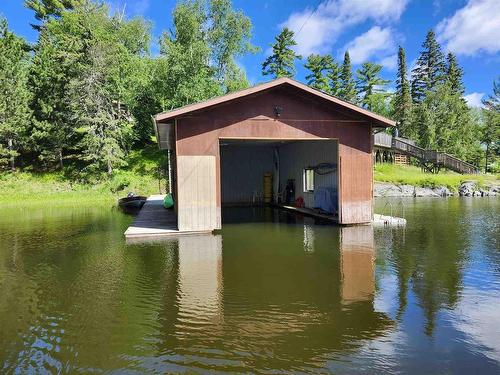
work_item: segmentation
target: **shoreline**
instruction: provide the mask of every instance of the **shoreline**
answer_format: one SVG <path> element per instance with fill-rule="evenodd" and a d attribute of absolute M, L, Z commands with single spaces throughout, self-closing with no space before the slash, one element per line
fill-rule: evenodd
<path fill-rule="evenodd" d="M 407 184 L 400 184 L 388 182 L 381 182 L 375 181 L 373 191 L 375 198 L 384 197 L 449 197 L 453 196 L 470 197 L 481 197 L 500 196 L 500 184 L 494 184 L 482 186 L 478 186 L 477 181 L 465 181 L 460 184 L 456 191 L 452 190 L 445 186 L 425 187 Z"/>

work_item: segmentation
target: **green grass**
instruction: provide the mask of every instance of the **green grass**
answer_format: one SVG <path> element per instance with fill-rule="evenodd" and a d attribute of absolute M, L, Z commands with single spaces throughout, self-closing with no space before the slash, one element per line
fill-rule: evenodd
<path fill-rule="evenodd" d="M 499 175 L 493 175 L 478 174 L 474 175 L 463 175 L 448 171 L 443 171 L 437 174 L 426 173 L 416 166 L 406 166 L 390 164 L 375 164 L 374 179 L 379 182 L 388 182 L 398 184 L 405 184 L 424 187 L 429 187 L 446 186 L 451 190 L 456 191 L 462 182 L 472 180 L 477 182 L 479 186 L 482 186 L 499 183 Z"/>
<path fill-rule="evenodd" d="M 0 204 L 29 204 L 49 202 L 60 205 L 101 203 L 106 204 L 114 204 L 117 198 L 126 195 L 129 191 L 142 195 L 148 195 L 159 192 L 158 179 L 158 166 L 163 156 L 159 151 L 152 147 L 144 150 L 131 152 L 128 160 L 128 166 L 116 171 L 111 178 L 105 175 L 94 176 L 86 181 L 78 180 L 74 178 L 68 177 L 68 173 L 58 172 L 49 172 L 39 173 L 22 171 L 12 172 L 0 172 Z M 161 188 L 165 191 L 165 183 L 163 179 Z"/>

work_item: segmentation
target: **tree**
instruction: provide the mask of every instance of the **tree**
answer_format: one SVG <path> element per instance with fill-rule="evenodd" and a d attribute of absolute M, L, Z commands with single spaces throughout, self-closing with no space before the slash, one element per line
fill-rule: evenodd
<path fill-rule="evenodd" d="M 67 97 L 68 85 L 70 81 L 77 73 L 76 67 L 80 64 L 84 46 L 82 35 L 72 35 L 67 31 L 73 23 L 65 19 L 57 22 L 47 22 L 45 27 L 41 30 L 38 41 L 34 49 L 33 63 L 30 70 L 29 83 L 30 90 L 33 94 L 30 105 L 34 115 L 30 131 L 31 135 L 30 139 L 31 147 L 37 158 L 46 167 L 57 163 L 61 170 L 64 164 L 65 151 L 72 149 L 74 142 Z"/>
<path fill-rule="evenodd" d="M 382 94 L 386 95 L 383 91 L 383 87 L 389 83 L 390 81 L 382 79 L 379 75 L 382 68 L 381 65 L 369 62 L 365 62 L 357 72 L 357 92 L 361 99 L 361 103 L 368 109 L 371 110 L 373 107 L 373 100 L 372 95 L 377 94 Z"/>
<path fill-rule="evenodd" d="M 333 68 L 334 64 L 334 61 L 331 55 L 327 55 L 323 56 L 315 54 L 311 54 L 307 59 L 305 66 L 310 72 L 306 77 L 307 83 L 309 86 L 327 93 L 330 92 L 330 86 L 328 74 Z"/>
<path fill-rule="evenodd" d="M 207 38 L 211 53 L 211 60 L 215 69 L 215 76 L 219 83 L 223 86 L 223 91 L 228 92 L 249 86 L 244 73 L 237 65 L 234 59 L 247 53 L 257 52 L 258 48 L 252 45 L 250 41 L 251 37 L 252 25 L 251 20 L 240 11 L 235 11 L 232 7 L 230 0 L 211 0 L 208 5 L 205 23 L 208 27 Z"/>
<path fill-rule="evenodd" d="M 109 79 L 111 63 L 109 59 L 114 54 L 108 50 L 115 47 L 112 45 L 97 41 L 90 45 L 87 54 L 88 62 L 78 77 L 70 82 L 69 91 L 70 102 L 73 109 L 73 119 L 79 128 L 75 130 L 84 135 L 78 145 L 81 149 L 81 159 L 89 163 L 92 170 L 105 168 L 109 176 L 113 173 L 114 168 L 124 164 L 124 152 L 133 135 L 133 120 L 126 113 L 119 103 L 114 100 L 113 85 Z"/>
<path fill-rule="evenodd" d="M 340 75 L 340 84 L 339 97 L 344 100 L 353 103 L 357 102 L 356 91 L 356 84 L 352 74 L 350 58 L 348 50 L 344 55 L 344 60 L 341 68 Z"/>
<path fill-rule="evenodd" d="M 493 94 L 488 96 L 489 97 L 482 101 L 485 107 L 483 110 L 484 118 L 484 124 L 480 133 L 480 140 L 485 146 L 485 173 L 490 171 L 490 164 L 500 157 L 500 76 L 493 84 Z"/>
<path fill-rule="evenodd" d="M 47 20 L 40 32 L 38 41 L 34 49 L 34 56 L 30 76 L 30 90 L 34 93 L 31 105 L 34 111 L 34 119 L 31 130 L 32 150 L 45 168 L 57 164 L 59 168 L 63 168 L 65 159 L 83 160 L 77 157 L 82 150 L 81 139 L 84 135 L 76 130 L 75 124 L 81 122 L 76 116 L 81 113 L 70 99 L 76 99 L 68 94 L 76 82 L 84 79 L 92 60 L 89 56 L 91 46 L 106 45 L 106 60 L 108 65 L 105 71 L 107 86 L 110 95 L 110 102 L 117 106 L 116 112 L 122 116 L 128 111 L 138 108 L 139 93 L 149 80 L 144 56 L 147 52 L 150 35 L 150 25 L 139 18 L 128 21 L 120 13 L 110 16 L 108 7 L 100 3 L 86 2 L 70 11 L 63 12 L 59 18 Z M 149 114 L 147 118 L 148 129 L 151 125 Z"/>
<path fill-rule="evenodd" d="M 394 107 L 393 100 L 391 100 L 391 94 L 386 92 L 375 92 L 367 98 L 367 103 L 366 107 L 372 111 L 385 117 L 389 118 L 393 117 L 394 111 Z"/>
<path fill-rule="evenodd" d="M 241 13 L 233 10 L 228 0 L 212 0 L 208 2 L 199 0 L 193 1 L 183 1 L 177 4 L 173 14 L 174 20 L 174 28 L 171 32 L 163 34 L 160 44 L 161 55 L 157 61 L 157 76 L 154 84 L 161 94 L 158 100 L 161 109 L 170 109 L 249 86 L 244 72 L 236 63 L 236 58 L 243 54 L 256 51 L 255 47 L 250 44 L 251 29 L 252 25 L 249 19 Z"/>
<path fill-rule="evenodd" d="M 458 61 L 453 53 L 448 53 L 447 58 L 447 64 L 446 79 L 449 83 L 450 88 L 453 94 L 457 94 L 463 96 L 465 92 L 465 88 L 462 80 L 463 72 L 462 68 L 458 65 Z"/>
<path fill-rule="evenodd" d="M 15 159 L 19 154 L 19 148 L 26 137 L 25 131 L 31 115 L 31 112 L 28 106 L 29 102 L 29 92 L 27 88 L 28 64 L 29 59 L 28 48 L 26 42 L 9 31 L 7 22 L 4 18 L 0 18 L 0 165 L 10 164 L 10 169 L 15 169 Z"/>
<path fill-rule="evenodd" d="M 419 124 L 419 142 L 422 147 L 446 152 L 470 162 L 474 162 L 479 146 L 476 135 L 476 125 L 472 118 L 469 110 L 464 104 L 461 96 L 452 92 L 448 82 L 445 82 L 432 91 L 428 92 L 423 102 L 417 108 L 415 121 Z"/>
<path fill-rule="evenodd" d="M 203 5 L 200 1 L 187 2 L 180 2 L 174 10 L 173 17 L 174 29 L 168 33 L 164 33 L 160 41 L 160 59 L 164 59 L 164 63 L 160 62 L 163 68 L 162 74 L 156 78 L 159 82 L 161 95 L 165 98 L 161 109 L 170 109 L 206 99 L 223 93 L 216 76 L 215 68 L 210 65 L 211 52 L 209 43 L 205 36 L 205 26 L 206 18 Z"/>
<path fill-rule="evenodd" d="M 295 60 L 303 58 L 299 55 L 291 48 L 297 44 L 294 39 L 294 32 L 285 27 L 275 39 L 275 42 L 272 46 L 272 55 L 265 60 L 262 66 L 262 71 L 264 75 L 270 75 L 276 78 L 283 77 L 293 77 L 296 71 L 295 66 Z"/>
<path fill-rule="evenodd" d="M 396 83 L 396 91 L 394 99 L 394 117 L 397 123 L 398 128 L 400 131 L 400 135 L 410 138 L 414 138 L 416 135 L 412 126 L 411 116 L 412 110 L 412 102 L 410 90 L 410 86 L 407 75 L 407 71 L 406 58 L 404 49 L 400 46 L 398 52 L 398 69 Z"/>
<path fill-rule="evenodd" d="M 330 68 L 327 73 L 327 77 L 329 82 L 329 92 L 330 94 L 335 96 L 339 96 L 341 91 L 341 80 L 340 76 L 341 72 L 339 67 L 337 63 L 332 59 L 332 63 Z"/>
<path fill-rule="evenodd" d="M 36 19 L 43 22 L 47 21 L 51 17 L 60 17 L 63 11 L 72 9 L 79 5 L 83 4 L 84 0 L 25 0 L 24 4 L 28 8 L 34 10 Z M 40 31 L 41 25 L 32 25 L 32 27 Z"/>
<path fill-rule="evenodd" d="M 427 92 L 435 89 L 438 85 L 444 81 L 445 77 L 446 69 L 444 57 L 439 44 L 436 39 L 434 31 L 430 30 L 427 34 L 425 41 L 422 45 L 423 49 L 412 72 L 411 92 L 413 101 L 417 103 L 421 102 L 424 99 Z"/>

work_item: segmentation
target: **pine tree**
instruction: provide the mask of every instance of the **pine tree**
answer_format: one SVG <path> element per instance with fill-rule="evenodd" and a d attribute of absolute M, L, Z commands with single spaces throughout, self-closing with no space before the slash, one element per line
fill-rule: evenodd
<path fill-rule="evenodd" d="M 489 172 L 491 164 L 500 158 L 500 78 L 499 76 L 493 84 L 493 94 L 488 96 L 489 97 L 482 101 L 485 107 L 483 110 L 484 118 L 484 124 L 480 133 L 480 141 L 486 146 L 485 151 L 485 172 Z"/>
<path fill-rule="evenodd" d="M 351 67 L 350 56 L 348 51 L 346 51 L 344 56 L 344 60 L 341 68 L 340 75 L 340 84 L 339 97 L 344 100 L 352 103 L 356 103 L 357 99 L 356 94 L 356 84 L 352 72 Z"/>
<path fill-rule="evenodd" d="M 493 84 L 493 94 L 488 96 L 489 97 L 484 100 L 483 101 L 484 106 L 485 104 L 486 109 L 495 111 L 496 112 L 500 113 L 500 75 Z"/>
<path fill-rule="evenodd" d="M 322 56 L 315 54 L 311 54 L 307 59 L 307 63 L 303 66 L 311 72 L 306 76 L 307 84 L 312 87 L 321 91 L 329 93 L 330 91 L 329 77 L 328 74 L 333 68 L 334 63 L 333 58 L 329 55 Z"/>
<path fill-rule="evenodd" d="M 411 120 L 412 106 L 412 102 L 410 90 L 410 86 L 407 75 L 407 69 L 406 58 L 404 49 L 400 46 L 398 52 L 398 69 L 396 83 L 396 90 L 394 102 L 394 117 L 397 123 L 397 125 L 400 131 L 400 135 L 410 138 L 417 136 L 413 130 Z"/>
<path fill-rule="evenodd" d="M 387 96 L 384 92 L 383 87 L 389 83 L 390 81 L 382 79 L 379 75 L 382 68 L 381 65 L 369 62 L 365 62 L 357 72 L 357 93 L 361 99 L 361 104 L 371 111 L 374 106 L 374 100 L 380 101 L 379 100 L 380 95 Z"/>
<path fill-rule="evenodd" d="M 85 0 L 24 0 L 25 7 L 32 9 L 35 13 L 35 18 L 40 21 L 45 22 L 51 17 L 60 17 L 63 11 L 72 9 L 79 5 L 83 4 Z M 37 30 L 41 29 L 40 25 L 33 25 L 31 26 Z"/>
<path fill-rule="evenodd" d="M 77 146 L 80 150 L 80 159 L 88 163 L 91 171 L 106 169 L 108 175 L 112 175 L 115 168 L 124 164 L 124 153 L 133 136 L 133 120 L 124 113 L 124 109 L 115 98 L 113 84 L 109 79 L 109 69 L 113 66 L 110 60 L 113 56 L 112 49 L 115 47 L 111 44 L 95 41 L 89 48 L 86 56 L 88 60 L 78 77 L 72 80 L 69 85 L 68 98 L 72 109 L 73 121 L 79 127 L 75 130 L 83 136 Z"/>
<path fill-rule="evenodd" d="M 263 75 L 270 75 L 276 78 L 283 77 L 293 77 L 296 71 L 295 66 L 295 60 L 303 58 L 299 55 L 291 48 L 297 44 L 294 39 L 294 32 L 285 27 L 275 39 L 275 42 L 272 46 L 272 55 L 265 60 L 262 66 Z"/>
<path fill-rule="evenodd" d="M 64 166 L 64 159 L 68 151 L 73 150 L 76 142 L 67 95 L 69 82 L 77 76 L 79 67 L 83 62 L 85 49 L 91 37 L 90 32 L 83 27 L 84 20 L 89 21 L 92 17 L 92 11 L 87 12 L 79 11 L 56 20 L 48 20 L 40 31 L 39 37 L 34 49 L 33 63 L 30 70 L 29 81 L 29 88 L 33 95 L 30 105 L 34 116 L 30 131 L 31 135 L 32 152 L 37 156 L 37 162 L 41 162 L 43 167 L 47 168 L 57 165 L 61 170 Z"/>
<path fill-rule="evenodd" d="M 332 63 L 330 68 L 328 72 L 327 73 L 327 77 L 329 81 L 329 92 L 330 94 L 335 96 L 339 96 L 341 91 L 341 80 L 340 76 L 341 72 L 338 64 L 332 59 Z"/>
<path fill-rule="evenodd" d="M 412 74 L 411 93 L 413 101 L 417 103 L 421 102 L 425 97 L 427 91 L 434 90 L 439 84 L 443 82 L 445 78 L 446 68 L 444 57 L 439 44 L 436 39 L 434 31 L 430 30 L 427 34 L 425 41 L 422 45 L 423 49 L 417 61 L 416 67 L 413 69 Z"/>
<path fill-rule="evenodd" d="M 453 94 L 457 94 L 463 96 L 465 92 L 465 88 L 462 80 L 463 72 L 462 68 L 458 65 L 458 61 L 453 53 L 448 53 L 447 58 L 447 66 L 446 79 L 449 83 L 449 86 Z"/>
<path fill-rule="evenodd" d="M 28 45 L 24 40 L 18 37 L 8 30 L 8 25 L 6 19 L 0 18 L 0 166 L 10 164 L 10 169 L 15 169 L 15 159 L 19 154 L 19 149 L 25 141 L 26 137 L 26 127 L 29 121 L 31 114 L 29 107 L 29 92 L 27 88 L 28 58 Z"/>

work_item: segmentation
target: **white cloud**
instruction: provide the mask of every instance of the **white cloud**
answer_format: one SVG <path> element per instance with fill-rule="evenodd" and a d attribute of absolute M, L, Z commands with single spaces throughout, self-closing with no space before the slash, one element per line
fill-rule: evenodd
<path fill-rule="evenodd" d="M 348 28 L 366 21 L 371 20 L 381 23 L 393 22 L 398 20 L 406 7 L 408 0 L 325 0 L 316 9 L 308 8 L 300 12 L 296 12 L 290 15 L 287 21 L 280 25 L 282 27 L 286 26 L 295 32 L 297 44 L 296 51 L 304 56 L 314 53 L 324 53 L 330 51 L 338 36 Z"/>
<path fill-rule="evenodd" d="M 483 105 L 481 101 L 485 94 L 483 93 L 474 92 L 472 93 L 464 96 L 464 97 L 469 107 L 482 107 Z"/>
<path fill-rule="evenodd" d="M 388 70 L 393 71 L 395 71 L 397 67 L 398 59 L 397 54 L 394 54 L 390 55 L 381 59 L 378 63 Z"/>
<path fill-rule="evenodd" d="M 452 16 L 443 20 L 437 25 L 436 30 L 439 40 L 445 44 L 447 50 L 457 54 L 468 55 L 473 55 L 482 51 L 492 54 L 500 51 L 500 1 L 496 0 L 469 0 L 466 6 L 460 9 Z"/>
<path fill-rule="evenodd" d="M 344 47 L 344 50 L 348 50 L 353 64 L 359 64 L 364 62 L 375 56 L 386 56 L 383 60 L 389 58 L 385 63 L 393 64 L 388 60 L 395 58 L 392 56 L 395 49 L 395 43 L 392 31 L 390 28 L 382 28 L 378 26 L 375 26 L 366 32 L 358 36 L 350 42 Z M 387 55 L 391 53 L 391 57 Z"/>

